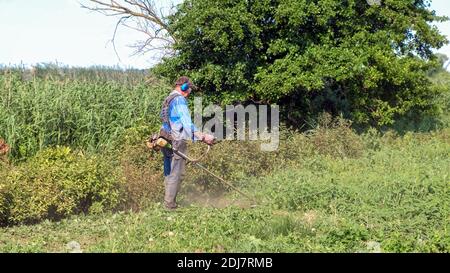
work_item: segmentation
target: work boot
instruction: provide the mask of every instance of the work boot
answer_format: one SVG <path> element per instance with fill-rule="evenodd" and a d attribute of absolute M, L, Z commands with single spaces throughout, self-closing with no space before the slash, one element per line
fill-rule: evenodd
<path fill-rule="evenodd" d="M 169 210 L 174 210 L 178 208 L 178 205 L 175 203 L 170 204 L 165 202 L 165 208 Z"/>

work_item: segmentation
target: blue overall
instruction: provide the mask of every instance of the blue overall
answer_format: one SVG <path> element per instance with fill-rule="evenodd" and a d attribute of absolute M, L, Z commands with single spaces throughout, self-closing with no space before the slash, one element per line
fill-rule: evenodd
<path fill-rule="evenodd" d="M 162 151 L 163 155 L 164 171 L 164 175 L 165 177 L 169 175 L 170 175 L 171 169 L 171 164 L 173 153 L 169 150 L 165 148 L 163 148 Z"/>

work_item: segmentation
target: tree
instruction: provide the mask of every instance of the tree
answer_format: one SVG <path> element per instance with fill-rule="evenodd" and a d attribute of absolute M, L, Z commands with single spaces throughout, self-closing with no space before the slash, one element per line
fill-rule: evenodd
<path fill-rule="evenodd" d="M 365 1 L 353 0 L 185 0 L 173 15 L 167 17 L 167 29 L 174 38 L 173 47 L 175 54 L 154 68 L 154 72 L 172 79 L 184 74 L 192 77 L 196 83 L 213 101 L 225 104 L 249 101 L 280 104 L 289 110 L 287 117 L 296 123 L 325 110 L 335 114 L 341 113 L 359 123 L 390 124 L 396 117 L 414 109 L 427 109 L 434 94 L 425 73 L 438 64 L 431 49 L 442 47 L 447 41 L 430 22 L 448 20 L 429 10 L 430 0 L 383 0 L 380 5 L 370 5 Z"/>
<path fill-rule="evenodd" d="M 167 16 L 173 11 L 174 7 L 164 10 L 164 8 L 158 8 L 154 1 L 148 0 L 112 0 L 108 1 L 96 0 L 89 0 L 91 4 L 81 5 L 84 8 L 101 13 L 107 16 L 113 16 L 119 18 L 116 25 L 112 40 L 115 49 L 115 38 L 118 26 L 123 26 L 142 33 L 146 36 L 146 40 L 138 41 L 131 47 L 135 47 L 135 54 L 145 54 L 151 52 L 154 54 L 159 54 L 163 57 L 173 55 L 173 45 L 176 41 L 169 28 L 167 21 Z"/>

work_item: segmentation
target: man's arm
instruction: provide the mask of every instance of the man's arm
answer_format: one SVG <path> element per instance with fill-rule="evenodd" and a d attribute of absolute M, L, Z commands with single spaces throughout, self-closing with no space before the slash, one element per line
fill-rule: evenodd
<path fill-rule="evenodd" d="M 202 135 L 196 127 L 192 122 L 189 110 L 187 104 L 186 99 L 185 99 L 181 97 L 176 97 L 173 101 L 173 110 L 175 115 L 174 116 L 178 117 L 178 120 L 181 124 L 183 128 L 183 138 L 186 139 L 190 139 L 195 140 L 195 136 L 198 139 L 202 140 Z"/>
<path fill-rule="evenodd" d="M 179 120 L 182 125 L 183 129 L 183 138 L 185 139 L 200 140 L 208 144 L 212 144 L 214 140 L 214 136 L 207 134 L 205 134 L 198 130 L 194 124 L 193 124 L 187 104 L 186 99 L 180 97 L 174 98 L 174 102 L 173 109 L 175 111 L 177 117 L 179 117 Z"/>

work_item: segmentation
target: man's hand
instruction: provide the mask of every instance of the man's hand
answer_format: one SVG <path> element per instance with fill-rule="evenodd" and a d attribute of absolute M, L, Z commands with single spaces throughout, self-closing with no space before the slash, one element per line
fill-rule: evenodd
<path fill-rule="evenodd" d="M 194 134 L 196 138 L 209 145 L 213 145 L 215 139 L 213 135 L 196 131 Z"/>
<path fill-rule="evenodd" d="M 214 143 L 214 136 L 209 134 L 204 133 L 202 139 L 203 142 L 209 145 L 213 145 Z"/>

